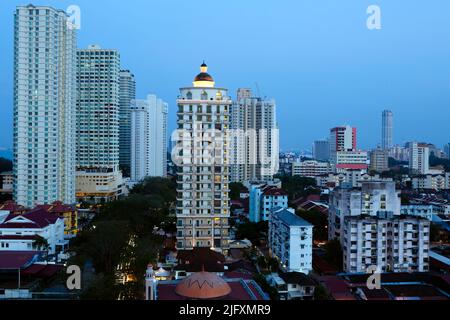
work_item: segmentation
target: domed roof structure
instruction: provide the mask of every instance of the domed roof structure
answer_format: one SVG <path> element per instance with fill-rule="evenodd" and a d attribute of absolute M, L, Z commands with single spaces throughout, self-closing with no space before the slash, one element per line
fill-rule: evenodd
<path fill-rule="evenodd" d="M 207 73 L 208 67 L 205 63 L 204 61 L 203 63 L 200 67 L 200 72 L 195 78 L 193 83 L 194 87 L 214 87 L 214 81 L 213 77 L 209 74 Z"/>
<path fill-rule="evenodd" d="M 213 299 L 223 297 L 231 293 L 231 289 L 229 285 L 220 277 L 213 273 L 203 271 L 195 273 L 184 279 L 176 286 L 175 292 L 179 295 L 187 298 L 196 299 Z"/>

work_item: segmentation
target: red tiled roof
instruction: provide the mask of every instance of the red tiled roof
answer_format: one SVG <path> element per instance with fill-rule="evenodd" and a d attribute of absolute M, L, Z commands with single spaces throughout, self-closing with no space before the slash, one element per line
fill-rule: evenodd
<path fill-rule="evenodd" d="M 11 200 L 9 200 L 0 205 L 0 210 L 3 210 L 13 212 L 21 212 L 26 211 L 26 208 L 22 206 L 17 204 L 13 201 Z"/>
<path fill-rule="evenodd" d="M 30 236 L 22 235 L 0 235 L 0 240 L 33 240 L 37 239 L 37 236 L 35 235 L 28 235 Z"/>
<path fill-rule="evenodd" d="M 59 218 L 56 214 L 50 213 L 45 210 L 41 208 L 38 208 L 26 213 L 19 215 L 11 213 L 4 221 L 4 222 L 0 224 L 0 228 L 43 228 L 51 224 L 54 224 Z M 23 217 L 32 222 L 27 221 L 23 222 L 11 221 L 18 217 Z"/>
<path fill-rule="evenodd" d="M 263 195 L 274 196 L 285 196 L 289 195 L 283 190 L 278 188 L 269 188 L 268 190 L 264 191 Z"/>
<path fill-rule="evenodd" d="M 22 268 L 28 265 L 39 252 L 33 251 L 0 251 L 0 270 L 17 269 Z"/>

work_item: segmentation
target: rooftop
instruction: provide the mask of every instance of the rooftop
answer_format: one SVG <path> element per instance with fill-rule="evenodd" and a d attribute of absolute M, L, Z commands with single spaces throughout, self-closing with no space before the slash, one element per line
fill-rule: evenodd
<path fill-rule="evenodd" d="M 276 210 L 272 213 L 274 214 L 282 221 L 286 224 L 290 226 L 312 227 L 312 224 L 301 218 L 287 209 L 283 209 L 279 210 L 275 209 Z"/>

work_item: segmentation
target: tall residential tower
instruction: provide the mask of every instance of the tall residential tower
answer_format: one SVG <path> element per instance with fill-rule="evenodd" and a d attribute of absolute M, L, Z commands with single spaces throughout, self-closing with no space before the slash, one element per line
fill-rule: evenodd
<path fill-rule="evenodd" d="M 229 218 L 230 214 L 229 197 L 229 146 L 227 134 L 229 127 L 229 112 L 232 104 L 227 89 L 215 87 L 214 79 L 207 73 L 207 66 L 203 63 L 201 67 L 201 72 L 196 76 L 192 87 L 181 88 L 177 102 L 178 106 L 178 129 L 174 138 L 177 144 L 172 153 L 172 160 L 177 164 L 177 204 L 176 208 L 177 222 L 177 249 L 189 250 L 195 247 L 208 247 L 225 253 L 229 247 Z"/>
<path fill-rule="evenodd" d="M 75 128 L 76 82 L 75 70 L 76 60 L 76 32 L 64 11 L 45 6 L 18 6 L 15 13 L 14 58 L 14 199 L 18 204 L 29 207 L 39 204 L 48 204 L 57 200 L 70 204 L 75 203 Z"/>
<path fill-rule="evenodd" d="M 92 45 L 85 49 L 77 50 L 77 78 L 78 88 L 77 111 L 77 151 L 76 194 L 79 199 L 102 201 L 114 200 L 120 193 L 122 182 L 122 175 L 119 169 L 119 86 L 120 56 L 118 51 L 114 50 L 103 49 L 97 45 Z"/>
<path fill-rule="evenodd" d="M 165 177 L 167 174 L 167 124 L 168 104 L 161 100 L 154 95 L 148 95 L 147 100 L 136 100 L 132 102 L 131 115 L 131 180 L 135 182 L 139 181 L 147 177 Z"/>
<path fill-rule="evenodd" d="M 274 175 L 278 172 L 279 166 L 279 140 L 278 125 L 276 119 L 276 104 L 274 100 L 267 100 L 257 97 L 252 97 L 252 92 L 248 89 L 239 89 L 237 94 L 238 100 L 231 106 L 231 118 L 230 122 L 231 134 L 230 138 L 231 142 L 231 182 L 260 181 L 265 181 L 272 180 Z"/>

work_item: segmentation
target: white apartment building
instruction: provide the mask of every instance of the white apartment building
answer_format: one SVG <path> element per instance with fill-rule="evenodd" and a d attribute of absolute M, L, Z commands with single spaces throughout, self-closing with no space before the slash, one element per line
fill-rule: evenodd
<path fill-rule="evenodd" d="M 128 70 L 120 70 L 119 77 L 119 163 L 121 168 L 129 173 L 131 166 L 131 103 L 136 97 L 136 84 L 134 75 Z"/>
<path fill-rule="evenodd" d="M 442 174 L 433 175 L 435 174 L 430 174 L 418 176 L 412 178 L 412 185 L 413 189 L 429 189 L 438 191 L 442 190 L 446 190 L 450 189 L 450 172 L 446 172 Z"/>
<path fill-rule="evenodd" d="M 161 100 L 154 95 L 148 95 L 146 100 L 134 100 L 131 110 L 131 180 L 137 182 L 147 177 L 163 177 L 167 176 L 167 126 L 168 104 Z"/>
<path fill-rule="evenodd" d="M 78 87 L 77 110 L 77 146 L 76 159 L 77 171 L 76 175 L 77 181 L 76 195 L 78 199 L 89 201 L 93 198 L 108 201 L 118 197 L 117 186 L 123 185 L 122 175 L 119 169 L 119 88 L 120 56 L 118 50 L 103 49 L 97 45 L 91 45 L 86 49 L 78 49 L 77 54 L 77 79 Z M 105 179 L 109 181 L 113 178 L 114 182 L 105 183 Z"/>
<path fill-rule="evenodd" d="M 20 215 L 13 214 L 6 211 L 0 211 L 0 251 L 35 251 L 47 250 L 49 254 L 55 254 L 59 252 L 64 251 L 68 244 L 68 241 L 64 239 L 64 218 L 48 212 L 43 209 L 36 209 Z M 38 247 L 34 244 L 38 237 L 45 239 L 49 248 Z"/>
<path fill-rule="evenodd" d="M 313 226 L 309 223 L 296 215 L 294 209 L 288 208 L 275 208 L 271 213 L 269 221 L 269 234 L 268 241 L 271 255 L 275 257 L 279 260 L 281 268 L 286 272 L 300 272 L 306 274 L 312 271 L 312 256 L 313 234 Z"/>
<path fill-rule="evenodd" d="M 215 83 L 212 77 L 207 73 L 208 67 L 204 62 L 200 67 L 201 72 L 196 76 L 192 87 L 180 88 L 180 94 L 177 101 L 178 107 L 178 129 L 173 136 L 173 141 L 177 143 L 172 151 L 172 161 L 177 165 L 177 203 L 176 207 L 177 225 L 177 250 L 193 249 L 195 247 L 208 247 L 226 253 L 229 247 L 229 218 L 230 214 L 229 181 L 230 146 L 227 135 L 232 101 L 228 94 L 227 89 L 215 87 Z"/>
<path fill-rule="evenodd" d="M 32 208 L 37 204 L 51 203 L 58 200 L 70 204 L 75 203 L 75 131 L 76 85 L 75 67 L 76 63 L 76 30 L 68 22 L 68 17 L 64 11 L 45 6 L 17 6 L 14 18 L 14 128 L 14 199 L 18 204 Z"/>
<path fill-rule="evenodd" d="M 353 273 L 360 272 L 366 272 L 369 267 L 374 266 L 378 267 L 379 272 L 425 272 L 429 271 L 429 252 L 430 222 L 426 219 L 410 216 L 401 216 L 386 212 L 378 212 L 377 215 L 348 216 L 344 218 L 343 228 L 342 245 L 344 261 L 344 271 Z"/>
<path fill-rule="evenodd" d="M 411 142 L 409 145 L 409 163 L 410 169 L 412 173 L 423 174 L 429 174 L 429 158 L 430 154 L 428 145 L 423 143 Z"/>
<path fill-rule="evenodd" d="M 261 98 L 252 96 L 252 92 L 248 89 L 238 89 L 238 100 L 234 102 L 230 110 L 231 118 L 230 117 L 231 167 L 231 182 L 242 182 L 255 180 L 262 181 L 271 180 L 278 171 L 279 167 L 279 139 L 278 126 L 276 118 L 276 104 L 274 100 L 265 100 Z"/>
<path fill-rule="evenodd" d="M 331 165 L 327 162 L 321 162 L 314 160 L 308 160 L 300 162 L 292 162 L 292 176 L 314 177 L 322 175 L 331 173 L 332 169 Z"/>
<path fill-rule="evenodd" d="M 352 151 L 356 150 L 357 140 L 357 129 L 348 125 L 344 125 L 346 126 L 341 126 L 333 128 L 330 131 L 329 145 L 330 149 L 330 160 L 331 162 L 335 161 L 336 157 L 336 152 L 343 151 Z"/>
<path fill-rule="evenodd" d="M 366 151 L 358 151 L 339 151 L 334 153 L 334 159 L 332 162 L 334 165 L 335 171 L 338 173 L 342 172 L 346 170 L 367 170 L 368 166 L 367 162 L 368 160 L 368 156 Z"/>
<path fill-rule="evenodd" d="M 375 216 L 380 212 L 387 212 L 399 215 L 401 202 L 399 195 L 400 192 L 395 189 L 395 181 L 363 181 L 360 188 L 352 187 L 351 184 L 343 184 L 339 187 L 334 189 L 330 194 L 329 207 L 329 219 L 328 234 L 329 240 L 337 238 L 343 240 L 342 233 L 343 221 L 346 216 L 360 216 L 362 215 Z"/>
<path fill-rule="evenodd" d="M 252 222 L 268 221 L 270 216 L 271 211 L 275 208 L 288 208 L 288 195 L 285 191 L 280 188 L 276 187 L 269 184 L 256 184 L 250 186 L 249 207 L 249 220 Z"/>

